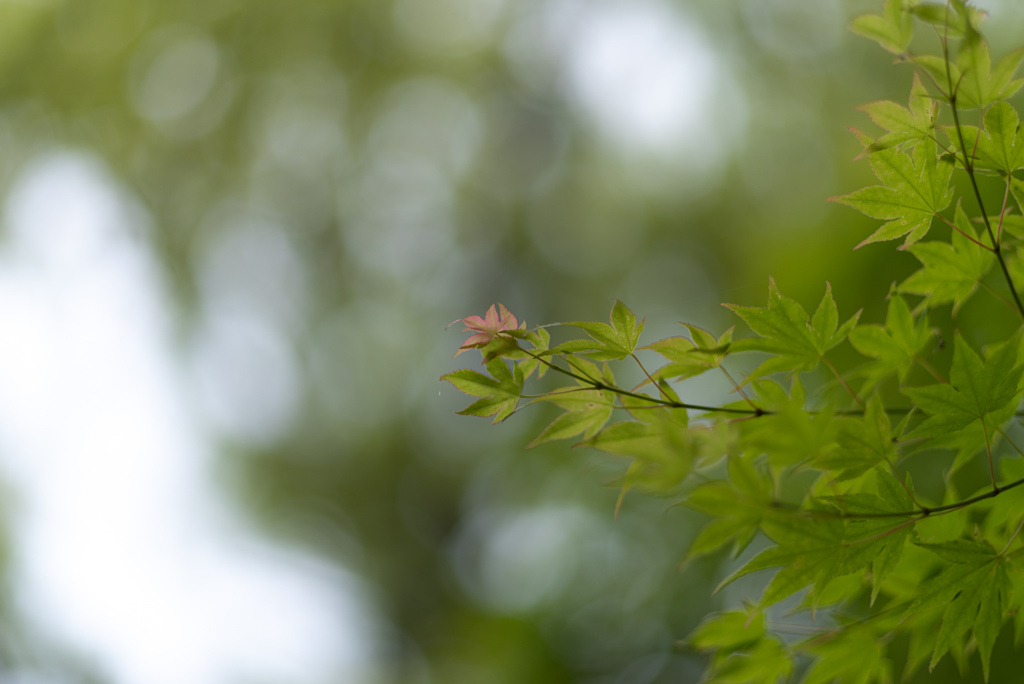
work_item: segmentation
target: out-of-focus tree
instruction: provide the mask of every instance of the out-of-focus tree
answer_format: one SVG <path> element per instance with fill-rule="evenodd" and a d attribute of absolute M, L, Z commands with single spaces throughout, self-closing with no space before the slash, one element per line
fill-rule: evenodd
<path fill-rule="evenodd" d="M 221 483 L 269 534 L 355 572 L 373 589 L 368 599 L 388 626 L 376 653 L 385 682 L 669 682 L 696 679 L 703 662 L 672 647 L 709 610 L 727 600 L 689 587 L 712 582 L 717 566 L 708 560 L 677 574 L 676 565 L 694 532 L 689 514 L 654 501 L 631 501 L 614 521 L 613 470 L 597 456 L 520 448 L 546 415 L 495 431 L 457 420 L 460 399 L 435 381 L 447 369 L 455 331 L 443 334 L 444 323 L 501 300 L 533 321 L 600 318 L 613 296 L 627 301 L 659 333 L 683 319 L 712 328 L 729 320 L 718 301 L 760 302 L 769 272 L 797 300 L 808 301 L 828 276 L 848 311 L 878 300 L 912 257 L 898 254 L 885 261 L 849 254 L 869 222 L 827 206 L 823 199 L 867 180 L 868 169 L 835 162 L 859 152 L 847 130 L 859 101 L 899 97 L 905 78 L 844 32 L 845 20 L 867 3 L 758 1 L 729 3 L 538 0 L 249 1 L 0 1 L 0 191 L 7 194 L 33 159 L 59 151 L 97 160 L 141 214 L 138 238 L 154 248 L 175 303 L 177 353 L 202 420 L 218 438 Z M 1022 16 L 1001 4 L 1007 35 Z"/>

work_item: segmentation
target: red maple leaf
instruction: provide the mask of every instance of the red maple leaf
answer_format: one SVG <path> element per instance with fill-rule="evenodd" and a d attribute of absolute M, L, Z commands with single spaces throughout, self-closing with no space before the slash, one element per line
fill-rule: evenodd
<path fill-rule="evenodd" d="M 518 319 L 501 303 L 490 307 L 484 317 L 474 315 L 459 320 L 452 323 L 461 322 L 466 326 L 462 332 L 471 331 L 475 332 L 460 347 L 455 356 L 471 349 L 486 347 L 496 336 L 505 331 L 512 331 L 526 328 L 526 322 L 519 323 Z"/>

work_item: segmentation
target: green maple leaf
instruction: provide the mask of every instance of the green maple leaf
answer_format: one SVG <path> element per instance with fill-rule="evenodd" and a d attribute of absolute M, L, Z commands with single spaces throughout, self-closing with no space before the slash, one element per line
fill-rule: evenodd
<path fill-rule="evenodd" d="M 988 43 L 976 32 L 965 40 L 957 59 L 957 64 L 962 75 L 957 91 L 957 104 L 964 108 L 984 108 L 994 102 L 1011 98 L 1024 84 L 1024 79 L 1013 79 L 1024 57 L 1024 48 L 1019 48 L 1002 57 L 993 67 Z"/>
<path fill-rule="evenodd" d="M 872 121 L 888 132 L 877 140 L 868 144 L 865 152 L 869 154 L 882 150 L 911 143 L 915 143 L 930 137 L 934 129 L 934 121 L 938 105 L 931 100 L 918 75 L 915 73 L 909 101 L 909 109 L 891 101 L 879 101 L 863 105 L 857 108 L 868 114 Z"/>
<path fill-rule="evenodd" d="M 897 288 L 899 292 L 927 296 L 931 307 L 947 302 L 954 302 L 954 311 L 958 311 L 963 304 L 977 289 L 981 280 L 995 262 L 993 253 L 959 232 L 953 231 L 950 243 L 938 242 L 928 242 L 915 245 L 909 250 L 922 262 L 923 268 L 913 274 Z M 978 237 L 958 202 L 954 221 L 955 225 L 968 236 Z"/>
<path fill-rule="evenodd" d="M 719 584 L 719 589 L 748 574 L 769 568 L 781 568 L 766 587 L 758 604 L 762 609 L 775 604 L 809 585 L 814 585 L 811 591 L 812 601 L 817 599 L 831 580 L 844 573 L 844 525 L 841 520 L 834 518 L 807 519 L 789 515 L 767 515 L 762 522 L 762 532 L 777 545 L 763 551 Z"/>
<path fill-rule="evenodd" d="M 619 400 L 637 420 L 622 421 L 610 424 L 577 445 L 594 448 L 608 453 L 631 458 L 631 462 L 621 482 L 621 490 L 616 509 L 616 516 L 627 492 L 637 486 L 653 493 L 670 492 L 690 473 L 695 455 L 693 439 L 685 430 L 688 421 L 685 409 L 658 406 L 636 397 L 620 396 Z M 662 386 L 671 400 L 679 401 L 670 387 Z"/>
<path fill-rule="evenodd" d="M 586 389 L 587 385 L 580 382 L 580 386 L 560 388 L 547 393 L 539 400 L 552 403 L 566 411 L 553 420 L 527 447 L 528 448 L 553 440 L 566 439 L 582 434 L 584 439 L 592 438 L 610 419 L 614 408 L 614 394 L 606 390 Z"/>
<path fill-rule="evenodd" d="M 684 323 L 690 332 L 691 339 L 676 336 L 663 339 L 640 348 L 658 352 L 670 362 L 657 370 L 651 375 L 655 382 L 672 379 L 683 379 L 694 377 L 718 366 L 729 351 L 732 339 L 732 327 L 717 339 L 707 331 L 694 325 Z"/>
<path fill-rule="evenodd" d="M 1021 211 L 1024 212 L 1024 182 L 1012 176 L 1009 177 L 1011 193 Z"/>
<path fill-rule="evenodd" d="M 750 380 L 772 372 L 797 370 L 806 371 L 814 369 L 826 351 L 842 342 L 859 319 L 860 310 L 842 325 L 838 327 L 838 312 L 828 283 L 825 294 L 812 319 L 797 302 L 780 294 L 774 280 L 770 278 L 768 304 L 766 308 L 740 306 L 731 304 L 724 305 L 742 318 L 759 337 L 734 341 L 730 349 L 735 352 L 748 351 L 766 352 L 774 355 L 761 364 L 751 375 Z"/>
<path fill-rule="evenodd" d="M 805 409 L 806 395 L 798 376 L 794 376 L 792 394 L 788 394 L 781 386 L 770 380 L 753 380 L 752 384 L 758 395 L 757 405 L 770 413 L 759 417 L 756 421 L 745 422 L 741 428 L 744 444 L 749 453 L 766 453 L 770 464 L 777 467 L 796 464 L 809 460 L 816 463 L 828 457 L 834 450 L 836 438 L 835 422 L 831 411 L 827 409 L 817 414 L 808 413 Z"/>
<path fill-rule="evenodd" d="M 567 360 L 573 372 L 585 379 L 577 379 L 577 386 L 562 387 L 546 393 L 530 403 L 543 402 L 554 404 L 565 411 L 551 422 L 526 448 L 531 448 L 548 441 L 571 438 L 582 434 L 585 441 L 593 438 L 611 418 L 615 405 L 615 395 L 612 391 L 604 389 L 594 389 L 592 382 L 597 382 L 609 387 L 615 386 L 615 378 L 607 363 L 600 367 L 585 358 L 577 356 Z"/>
<path fill-rule="evenodd" d="M 959 131 L 953 126 L 942 126 L 941 129 L 949 140 L 951 147 L 959 148 L 959 135 L 963 136 L 965 147 L 970 151 L 972 168 L 984 172 L 995 172 L 1005 177 L 1017 169 L 1024 168 L 1024 135 L 1019 134 L 1020 121 L 1016 110 L 1008 103 L 1000 101 L 992 105 L 985 113 L 983 130 L 975 126 L 961 125 Z M 963 167 L 963 160 L 957 155 L 957 161 Z"/>
<path fill-rule="evenodd" d="M 485 365 L 492 377 L 469 369 L 461 369 L 442 375 L 441 380 L 447 381 L 464 393 L 479 399 L 464 410 L 457 412 L 461 415 L 486 416 L 494 416 L 494 423 L 503 421 L 515 411 L 522 392 L 524 378 L 522 370 L 516 365 L 511 371 L 505 361 L 499 358 L 494 358 Z"/>
<path fill-rule="evenodd" d="M 766 636 L 766 621 L 763 613 L 750 614 L 738 611 L 707 615 L 685 640 L 687 646 L 699 651 L 717 651 L 723 653 L 729 653 L 752 646 Z"/>
<path fill-rule="evenodd" d="M 658 426 L 637 421 L 626 420 L 610 424 L 591 438 L 581 443 L 581 446 L 586 446 L 598 449 L 616 455 L 628 456 L 654 460 L 661 460 L 664 456 L 664 445 L 661 431 Z"/>
<path fill-rule="evenodd" d="M 904 54 L 913 36 L 913 18 L 906 8 L 907 3 L 903 0 L 885 0 L 881 14 L 867 14 L 856 17 L 850 22 L 850 31 L 876 42 L 884 49 L 894 54 L 900 55 Z"/>
<path fill-rule="evenodd" d="M 847 195 L 832 197 L 828 200 L 849 206 L 870 217 L 888 221 L 855 248 L 879 241 L 890 240 L 906 236 L 903 247 L 908 247 L 924 237 L 930 227 L 933 216 L 948 206 L 953 196 L 953 189 L 948 187 L 952 166 L 947 160 L 937 158 L 935 141 L 926 137 L 913 149 L 913 159 L 898 149 L 883 149 L 871 154 L 869 160 L 873 173 L 885 184 L 861 189 Z"/>
<path fill-rule="evenodd" d="M 712 663 L 710 679 L 705 680 L 707 684 L 776 684 L 787 681 L 795 669 L 792 657 L 779 641 L 773 638 L 764 638 L 750 649 L 733 653 L 723 660 Z"/>
<path fill-rule="evenodd" d="M 844 532 L 845 540 L 842 572 L 851 573 L 867 567 L 871 567 L 872 585 L 871 604 L 876 600 L 884 580 L 896 567 L 913 530 L 912 526 L 899 527 L 899 522 L 889 518 L 856 518 L 857 514 L 877 515 L 911 510 L 915 507 L 906 489 L 911 486 L 908 480 L 907 488 L 883 465 L 874 470 L 878 494 L 856 493 L 822 499 L 849 516 Z M 885 438 L 891 446 L 891 438 L 886 434 Z"/>
<path fill-rule="evenodd" d="M 570 322 L 565 324 L 583 329 L 590 336 L 591 340 L 578 340 L 560 345 L 552 349 L 549 353 L 582 353 L 596 360 L 619 360 L 633 353 L 644 326 L 644 321 L 637 322 L 635 315 L 620 301 L 616 300 L 610 315 L 610 324 L 591 322 Z"/>
<path fill-rule="evenodd" d="M 1008 233 L 1019 239 L 1024 239 L 1024 216 L 1012 213 L 1014 209 L 1013 205 L 1007 207 L 1007 211 L 1002 218 L 1002 225 L 1003 231 Z M 989 216 L 990 224 L 994 227 L 998 226 L 1000 221 L 1000 216 Z M 1015 260 L 1010 260 L 1009 266 Z"/>
<path fill-rule="evenodd" d="M 875 601 L 885 578 L 894 571 L 902 556 L 906 541 L 912 536 L 913 526 L 909 526 L 904 529 L 873 541 L 874 547 L 871 551 L 872 580 L 873 584 L 871 602 Z M 907 490 L 913 488 L 908 475 L 905 488 L 895 476 L 886 469 L 880 468 L 876 470 L 877 489 L 885 511 L 898 511 L 912 509 L 913 503 Z"/>
<path fill-rule="evenodd" d="M 885 656 L 885 641 L 882 634 L 876 634 L 864 629 L 845 633 L 834 639 L 827 640 L 813 646 L 813 653 L 817 658 L 802 681 L 802 684 L 832 684 L 837 681 L 852 684 L 893 684 L 892 663 Z"/>
<path fill-rule="evenodd" d="M 754 467 L 747 459 L 731 456 L 728 460 L 729 479 L 707 482 L 696 487 L 682 504 L 714 519 L 697 534 L 687 553 L 687 560 L 711 553 L 729 543 L 733 543 L 732 556 L 737 556 L 748 546 L 758 532 L 763 517 L 773 498 L 771 481 Z"/>
<path fill-rule="evenodd" d="M 990 500 L 990 508 L 988 512 L 986 521 L 988 529 L 1006 529 L 1005 536 L 1007 540 L 1015 530 L 1018 523 L 1024 516 L 1024 492 L 1017 488 Z M 1003 482 L 1011 482 L 1024 478 L 1024 459 L 1002 459 L 999 466 L 1000 474 Z M 1017 598 L 1024 600 L 1024 593 Z"/>
<path fill-rule="evenodd" d="M 908 8 L 912 14 L 923 21 L 937 27 L 940 32 L 947 38 L 956 39 L 975 34 L 978 22 L 987 14 L 983 11 L 959 2 L 951 3 L 921 2 Z"/>
<path fill-rule="evenodd" d="M 926 583 L 928 590 L 920 592 L 905 612 L 905 616 L 946 606 L 962 590 L 965 583 L 971 581 L 976 573 L 985 572 L 997 559 L 997 555 L 991 545 L 984 541 L 961 539 L 956 539 L 939 543 L 916 542 L 916 545 L 937 555 L 943 561 L 941 572 Z"/>
<path fill-rule="evenodd" d="M 927 316 L 923 315 L 916 324 L 908 306 L 900 295 L 891 295 L 885 325 L 862 325 L 851 330 L 849 337 L 850 343 L 858 352 L 876 360 L 863 371 L 868 377 L 868 385 L 875 384 L 891 373 L 896 373 L 901 383 L 905 379 L 913 364 L 915 359 L 924 349 L 934 335 L 928 327 Z"/>
<path fill-rule="evenodd" d="M 987 682 L 992 648 L 1005 619 L 1011 588 L 1011 583 L 1004 560 L 989 543 L 983 540 L 958 539 L 940 544 L 917 543 L 935 554 L 946 563 L 944 569 L 922 589 L 921 593 L 908 609 L 907 613 L 945 606 L 940 629 L 936 640 L 929 668 L 934 667 L 956 642 L 969 630 L 973 628 Z"/>
<path fill-rule="evenodd" d="M 921 448 L 938 449 L 948 449 L 954 452 L 954 458 L 948 472 L 947 477 L 967 465 L 975 455 L 984 450 L 987 442 L 994 450 L 1000 440 L 999 428 L 1012 418 L 1018 407 L 1011 402 L 1001 409 L 993 412 L 987 417 L 983 428 L 980 420 L 947 435 L 935 437 L 921 444 Z"/>
<path fill-rule="evenodd" d="M 869 566 L 875 574 L 872 603 L 885 577 L 896 568 L 911 530 L 894 525 L 893 520 L 870 518 L 871 514 L 905 511 L 912 507 L 909 495 L 893 476 L 883 471 L 877 471 L 878 494 L 859 493 L 835 497 L 825 497 L 821 500 L 831 506 L 826 511 L 843 512 L 847 520 L 826 516 L 808 519 L 784 514 L 765 514 L 761 524 L 762 532 L 778 545 L 763 551 L 721 583 L 720 588 L 750 573 L 776 567 L 781 567 L 766 588 L 758 605 L 761 609 L 772 605 L 809 585 L 813 585 L 809 597 L 811 606 L 818 604 L 832 580 L 858 572 Z M 857 519 L 857 514 L 869 514 L 863 519 Z"/>
<path fill-rule="evenodd" d="M 836 480 L 843 481 L 856 478 L 880 464 L 887 458 L 894 455 L 895 449 L 893 444 L 891 423 L 877 395 L 869 400 L 863 416 L 841 418 L 836 421 L 835 430 L 835 438 L 836 448 L 825 452 L 814 461 L 814 465 L 835 474 Z"/>
<path fill-rule="evenodd" d="M 948 86 L 949 81 L 954 85 L 960 82 L 961 74 L 957 65 L 948 61 L 941 56 L 935 55 L 919 55 L 914 57 L 913 64 L 928 74 L 933 82 L 941 91 L 945 100 L 949 96 L 941 86 Z"/>
<path fill-rule="evenodd" d="M 963 428 L 991 413 L 1001 411 L 1019 401 L 1020 391 L 1018 387 L 1024 369 L 1017 367 L 1017 345 L 1012 342 L 1004 344 L 983 361 L 958 334 L 954 344 L 954 354 L 949 383 L 904 390 L 917 406 L 930 416 L 907 435 L 907 438 L 941 436 Z"/>
<path fill-rule="evenodd" d="M 540 361 L 545 356 L 550 345 L 550 335 L 543 327 L 529 332 L 523 331 L 522 338 L 530 342 L 534 348 L 528 353 L 517 348 L 502 351 L 492 355 L 489 351 L 491 344 L 481 349 L 485 361 L 500 355 L 504 358 L 518 359 L 517 364 L 525 379 L 530 377 L 536 371 L 538 377 L 544 377 L 549 367 Z M 519 331 L 512 333 L 514 339 L 519 336 Z"/>
<path fill-rule="evenodd" d="M 981 149 L 991 162 L 994 169 L 1008 174 L 1024 166 L 1024 137 L 1019 134 L 1019 118 L 1015 109 L 1007 102 L 997 102 L 990 107 L 984 116 L 985 132 L 982 142 Z"/>

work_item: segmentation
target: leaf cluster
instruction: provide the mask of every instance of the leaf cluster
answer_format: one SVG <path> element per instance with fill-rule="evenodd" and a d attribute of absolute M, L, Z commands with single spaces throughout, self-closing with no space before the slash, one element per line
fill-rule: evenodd
<path fill-rule="evenodd" d="M 861 107 L 881 133 L 854 132 L 879 183 L 832 199 L 876 221 L 857 248 L 896 239 L 921 265 L 891 290 L 884 322 L 860 322 L 860 312 L 841 316 L 829 284 L 812 315 L 769 280 L 766 307 L 726 304 L 750 335 L 736 335 L 733 327 L 717 335 L 687 322 L 682 334 L 640 345 L 644 322 L 617 300 L 607 322 L 570 322 L 557 327 L 571 338 L 552 346 L 548 327 L 528 331 L 504 306 L 463 320 L 474 334 L 461 349 L 480 348 L 487 373 L 460 369 L 441 378 L 476 399 L 463 413 L 503 420 L 529 404 L 549 405 L 555 414 L 530 447 L 564 439 L 622 460 L 619 506 L 632 489 L 668 498 L 705 519 L 684 560 L 711 555 L 725 565 L 721 587 L 748 576 L 762 577 L 762 590 L 741 609 L 709 616 L 682 644 L 709 656 L 706 681 L 737 684 L 789 681 L 879 683 L 896 681 L 889 644 L 902 638 L 909 652 L 901 677 L 950 655 L 963 671 L 976 655 L 987 680 L 997 636 L 1012 621 L 1019 645 L 1024 634 L 1024 538 L 1024 452 L 1019 448 L 1024 369 L 1022 357 L 1024 218 L 1024 140 L 1018 114 L 1009 100 L 1024 82 L 1016 76 L 1024 47 L 994 61 L 980 27 L 984 14 L 964 1 L 886 0 L 879 13 L 854 18 L 851 30 L 878 43 L 912 71 L 908 106 L 882 100 Z M 959 325 L 964 307 L 973 306 L 980 291 L 999 304 L 1010 336 L 991 340 Z M 688 380 L 711 373 L 731 391 L 734 400 L 720 405 L 690 399 Z M 811 633 L 795 637 L 773 618 L 781 601 L 818 617 Z M 916 490 L 908 459 L 919 454 L 943 489 Z M 854 366 L 837 367 L 833 350 L 848 343 L 863 359 Z M 998 205 L 980 191 L 978 177 L 991 175 L 1004 188 Z M 969 468 L 986 474 L 986 485 L 964 491 L 958 474 Z M 621 386 L 619 364 L 631 365 L 641 384 Z M 936 51 L 918 50 L 915 33 L 931 33 Z M 540 388 L 525 394 L 527 380 Z"/>

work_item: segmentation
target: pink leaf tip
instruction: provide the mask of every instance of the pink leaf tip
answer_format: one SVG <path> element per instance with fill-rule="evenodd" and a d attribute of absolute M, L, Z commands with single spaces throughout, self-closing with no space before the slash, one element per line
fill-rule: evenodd
<path fill-rule="evenodd" d="M 459 321 L 465 325 L 463 332 L 471 331 L 475 332 L 458 349 L 456 356 L 471 349 L 484 347 L 502 332 L 526 328 L 526 321 L 520 323 L 514 315 L 502 304 L 499 303 L 490 307 L 483 317 L 475 315 L 464 318 Z"/>

